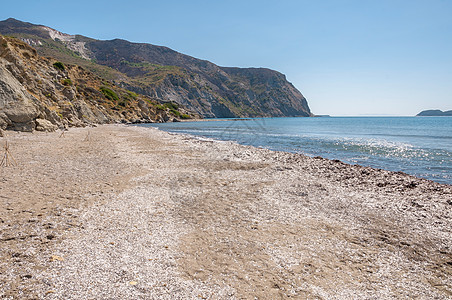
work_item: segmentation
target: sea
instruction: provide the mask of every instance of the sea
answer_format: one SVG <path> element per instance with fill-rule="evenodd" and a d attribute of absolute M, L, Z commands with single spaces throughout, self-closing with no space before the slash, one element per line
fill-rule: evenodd
<path fill-rule="evenodd" d="M 452 117 L 315 117 L 313 118 L 266 118 L 244 119 L 217 119 L 210 121 L 146 124 L 140 125 L 156 127 L 165 131 L 189 135 L 204 139 L 211 139 L 223 141 L 234 141 L 241 144 L 281 151 L 305 154 L 309 156 L 319 156 L 330 159 L 336 159 L 351 164 L 356 164 L 393 171 L 401 171 L 419 177 L 445 184 L 452 184 Z"/>

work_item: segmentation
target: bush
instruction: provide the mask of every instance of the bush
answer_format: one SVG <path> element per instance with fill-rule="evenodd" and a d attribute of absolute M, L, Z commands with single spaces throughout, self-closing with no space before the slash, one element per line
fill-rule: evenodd
<path fill-rule="evenodd" d="M 113 91 L 110 89 L 106 87 L 101 87 L 100 90 L 104 95 L 107 99 L 114 101 L 120 100 L 117 94 Z"/>
<path fill-rule="evenodd" d="M 63 63 L 61 62 L 55 62 L 53 65 L 54 67 L 62 71 L 66 70 L 65 69 L 65 67 Z"/>
<path fill-rule="evenodd" d="M 134 99 L 137 99 L 138 95 L 137 93 L 131 91 L 127 91 L 128 95 Z"/>
<path fill-rule="evenodd" d="M 178 104 L 170 102 L 168 103 L 164 103 L 163 105 L 171 110 L 178 110 L 179 107 Z"/>
<path fill-rule="evenodd" d="M 187 114 L 182 114 L 181 117 L 181 119 L 191 119 L 191 117 Z"/>
<path fill-rule="evenodd" d="M 65 86 L 72 86 L 73 84 L 71 80 L 72 79 L 65 78 L 67 79 L 63 79 L 61 83 Z"/>
<path fill-rule="evenodd" d="M 181 115 L 182 114 L 178 111 L 174 109 L 170 109 L 170 112 L 174 114 L 175 116 L 180 117 Z"/>

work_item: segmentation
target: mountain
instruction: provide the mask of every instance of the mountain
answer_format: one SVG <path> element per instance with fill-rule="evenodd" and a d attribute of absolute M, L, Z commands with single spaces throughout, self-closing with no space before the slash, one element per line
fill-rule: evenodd
<path fill-rule="evenodd" d="M 39 56 L 36 50 L 24 42 L 14 38 L 0 36 L 0 134 L 2 129 L 11 129 L 23 131 L 39 130 L 44 131 L 53 131 L 60 127 L 123 122 L 162 122 L 182 118 L 190 118 L 189 113 L 176 105 L 171 103 L 162 104 L 153 99 L 130 91 L 120 87 L 94 74 L 80 66 L 65 64 L 54 59 L 49 59 Z"/>
<path fill-rule="evenodd" d="M 452 116 L 452 110 L 447 111 L 435 110 L 425 110 L 416 115 L 417 116 Z"/>
<path fill-rule="evenodd" d="M 142 43 L 133 43 L 119 39 L 103 41 L 77 35 L 69 35 L 45 26 L 22 22 L 14 19 L 0 21 L 0 34 L 17 37 L 35 48 L 39 54 L 56 59 L 64 63 L 79 65 L 105 79 L 113 81 L 116 85 L 143 95 L 159 99 L 164 102 L 174 102 L 182 105 L 205 117 L 255 117 L 286 116 L 312 116 L 306 98 L 279 72 L 264 68 L 237 68 L 221 67 L 210 62 L 185 55 L 165 47 Z"/>

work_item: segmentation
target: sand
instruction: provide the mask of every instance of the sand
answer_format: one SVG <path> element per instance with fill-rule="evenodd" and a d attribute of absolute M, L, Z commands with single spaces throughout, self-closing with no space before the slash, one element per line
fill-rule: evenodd
<path fill-rule="evenodd" d="M 94 128 L 71 129 L 60 138 L 60 132 L 31 134 L 10 132 L 0 140 L 2 148 L 6 139 L 18 166 L 0 167 L 0 298 L 17 299 L 322 299 L 452 299 L 452 187 L 398 173 L 345 164 L 341 162 L 238 145 L 233 143 L 206 141 L 146 128 L 118 125 L 104 125 Z"/>

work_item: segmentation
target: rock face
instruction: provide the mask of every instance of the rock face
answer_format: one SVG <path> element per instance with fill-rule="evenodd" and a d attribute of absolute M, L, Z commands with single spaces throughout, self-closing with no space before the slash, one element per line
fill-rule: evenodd
<path fill-rule="evenodd" d="M 0 36 L 0 129 L 11 129 L 23 131 L 39 130 L 44 131 L 51 131 L 63 126 L 83 126 L 91 124 L 122 122 L 156 122 L 171 118 L 184 116 L 188 118 L 188 113 L 174 106 L 170 108 L 161 105 L 154 99 L 137 94 L 119 87 L 110 82 L 96 76 L 79 66 L 65 65 L 54 60 L 42 58 L 38 55 L 36 50 L 23 42 L 16 39 Z"/>
<path fill-rule="evenodd" d="M 0 60 L 0 128 L 4 128 L 14 126 L 15 129 L 23 131 L 31 131 L 35 128 L 34 120 L 38 117 L 39 113 L 37 104 L 38 100 L 25 90 L 25 89 L 18 80 L 8 70 L 8 68 L 14 71 L 14 66 L 10 63 L 4 60 Z M 0 38 L 0 43 L 5 41 Z"/>
<path fill-rule="evenodd" d="M 416 115 L 417 116 L 452 116 L 452 110 L 447 111 L 435 110 L 425 110 Z"/>
<path fill-rule="evenodd" d="M 175 102 L 183 105 L 205 117 L 312 116 L 306 100 L 300 92 L 279 72 L 263 68 L 232 68 L 220 67 L 208 61 L 198 59 L 179 53 L 168 48 L 149 44 L 140 44 L 118 39 L 107 41 L 101 41 L 77 35 L 68 35 L 44 26 L 21 22 L 13 19 L 0 22 L 0 33 L 16 36 L 37 49 L 40 54 L 54 58 L 66 63 L 71 63 L 83 66 L 100 76 L 113 81 L 119 86 L 167 102 Z"/>

